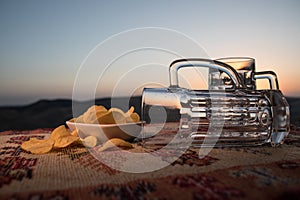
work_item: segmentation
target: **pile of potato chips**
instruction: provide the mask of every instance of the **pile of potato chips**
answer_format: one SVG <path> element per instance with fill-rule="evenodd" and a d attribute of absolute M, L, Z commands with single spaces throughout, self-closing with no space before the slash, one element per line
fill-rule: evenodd
<path fill-rule="evenodd" d="M 53 130 L 53 131 L 48 139 L 42 140 L 34 138 L 30 138 L 30 140 L 23 143 L 22 142 L 21 148 L 34 154 L 41 154 L 46 153 L 50 151 L 54 148 L 62 148 L 67 146 L 71 144 L 76 141 L 79 141 L 79 138 L 77 134 L 77 130 L 76 130 L 71 133 L 69 133 L 69 132 L 64 125 L 62 125 Z"/>
<path fill-rule="evenodd" d="M 55 128 L 48 139 L 43 140 L 32 138 L 28 141 L 22 142 L 21 148 L 34 154 L 41 154 L 49 152 L 54 148 L 63 148 L 68 146 L 73 143 L 78 141 L 82 142 L 85 146 L 89 147 L 93 147 L 97 145 L 97 138 L 93 136 L 89 136 L 85 138 L 80 140 L 78 136 L 78 130 L 74 130 L 71 134 L 68 130 L 64 125 L 62 125 L 56 128 Z M 78 117 L 70 120 L 77 123 L 100 124 L 119 124 L 139 122 L 140 118 L 138 114 L 134 111 L 134 107 L 132 107 L 125 113 L 121 110 L 117 108 L 111 108 L 108 110 L 103 106 L 93 105 L 95 106 L 90 107 L 87 111 Z M 98 150 L 103 151 L 112 147 L 117 146 L 121 147 L 132 148 L 131 144 L 121 139 L 117 138 L 113 138 L 102 145 L 102 147 Z"/>
<path fill-rule="evenodd" d="M 125 114 L 121 109 L 117 108 L 110 108 L 108 111 L 105 107 L 100 105 L 100 106 L 95 105 L 91 107 L 87 110 L 87 111 L 78 117 L 71 120 L 77 123 L 98 124 L 117 124 L 132 123 L 141 121 L 139 116 L 135 111 L 134 113 L 134 109 L 133 105 Z"/>

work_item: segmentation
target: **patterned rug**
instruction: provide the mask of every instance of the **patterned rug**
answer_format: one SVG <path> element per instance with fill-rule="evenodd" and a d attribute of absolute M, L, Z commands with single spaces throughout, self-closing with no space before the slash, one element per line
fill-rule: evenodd
<path fill-rule="evenodd" d="M 40 129 L 31 131 L 8 131 L 0 133 L 0 199 L 290 199 L 299 199 L 300 193 L 300 130 L 295 130 L 291 132 L 284 145 L 274 149 L 268 145 L 257 147 L 231 148 L 215 148 L 208 155 L 199 160 L 198 149 L 190 148 L 178 159 L 165 168 L 153 172 L 143 173 L 126 173 L 115 170 L 97 160 L 82 146 L 77 144 L 60 150 L 52 150 L 49 154 L 39 155 L 34 155 L 24 151 L 20 148 L 20 144 L 32 137 L 43 139 L 49 136 L 51 129 Z M 114 153 L 118 154 L 117 149 Z"/>

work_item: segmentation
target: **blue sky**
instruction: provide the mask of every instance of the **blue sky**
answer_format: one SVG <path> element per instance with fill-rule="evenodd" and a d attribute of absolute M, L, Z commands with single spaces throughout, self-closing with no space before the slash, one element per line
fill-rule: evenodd
<path fill-rule="evenodd" d="M 274 70 L 278 75 L 282 91 L 289 96 L 300 96 L 300 68 L 298 60 L 300 49 L 300 0 L 268 0 L 262 1 L 254 0 L 248 1 L 244 0 L 178 1 L 135 1 L 131 0 L 123 1 L 74 1 L 68 0 L 56 1 L 31 1 L 0 0 L 0 23 L 1 27 L 0 38 L 0 105 L 27 104 L 42 99 L 71 98 L 76 74 L 82 62 L 94 47 L 113 35 L 130 29 L 148 27 L 160 27 L 175 30 L 189 36 L 199 43 L 212 58 L 235 56 L 248 56 L 256 58 L 257 70 Z M 109 94 L 100 92 L 97 96 L 106 96 Z"/>

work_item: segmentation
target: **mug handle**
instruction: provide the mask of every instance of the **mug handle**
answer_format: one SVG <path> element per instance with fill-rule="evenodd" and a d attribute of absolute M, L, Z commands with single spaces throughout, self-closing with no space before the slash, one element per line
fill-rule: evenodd
<path fill-rule="evenodd" d="M 238 73 L 230 66 L 224 63 L 214 60 L 198 58 L 189 58 L 185 59 L 181 59 L 173 61 L 170 65 L 169 71 L 170 85 L 171 88 L 177 88 L 179 87 L 178 74 L 178 70 L 182 68 L 193 67 L 204 67 L 212 69 L 216 69 L 224 72 L 228 74 L 233 81 L 235 87 L 239 88 L 243 88 L 244 86 L 242 82 L 239 77 Z"/>
<path fill-rule="evenodd" d="M 279 90 L 279 85 L 277 76 L 275 72 L 271 71 L 259 71 L 261 72 L 256 72 L 254 73 L 254 77 L 255 81 L 257 79 L 268 79 L 271 91 L 272 90 Z"/>

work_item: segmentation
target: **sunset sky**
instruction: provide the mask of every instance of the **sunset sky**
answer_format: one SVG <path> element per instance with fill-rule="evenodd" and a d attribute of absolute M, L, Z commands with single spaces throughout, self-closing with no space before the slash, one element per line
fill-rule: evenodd
<path fill-rule="evenodd" d="M 148 34 L 145 40 L 162 45 L 168 40 L 177 48 L 182 48 L 180 54 L 189 57 L 199 57 L 216 58 L 234 56 L 246 56 L 255 58 L 258 71 L 273 70 L 277 73 L 281 89 L 286 96 L 300 96 L 300 0 L 215 0 L 207 1 L 201 0 L 189 1 L 165 0 L 143 1 L 138 0 L 114 1 L 78 1 L 74 0 L 34 1 L 0 0 L 0 105 L 19 105 L 31 103 L 40 99 L 72 98 L 74 82 L 81 85 L 80 92 L 84 98 L 85 91 L 89 90 L 89 74 L 93 75 L 94 71 L 89 69 L 85 77 L 80 78 L 80 84 L 75 79 L 82 65 L 90 62 L 88 55 L 103 59 L 107 58 L 117 53 L 117 49 L 125 49 L 139 40 L 142 44 L 143 39 L 139 38 L 139 31 L 135 32 L 136 38 L 131 35 L 124 37 L 131 39 L 122 41 L 118 34 L 133 30 L 143 30 L 149 27 L 162 28 L 162 35 Z M 121 83 L 123 91 L 141 88 L 146 76 L 148 81 L 161 79 L 162 84 L 168 82 L 167 65 L 177 56 L 146 50 L 141 56 L 139 52 L 129 55 L 104 73 L 103 78 L 99 81 L 97 97 L 109 96 L 114 84 L 126 77 L 129 85 Z M 164 35 L 164 30 L 169 30 L 173 35 L 182 34 L 190 38 L 203 48 L 201 52 L 173 36 Z M 160 64 L 147 71 L 142 69 L 134 70 L 134 66 L 148 65 L 152 62 Z M 97 70 L 104 70 L 103 63 L 96 63 Z M 101 49 L 94 55 L 90 53 L 98 45 Z M 116 39 L 111 47 L 105 47 L 105 44 L 109 45 Z M 128 73 L 128 78 L 123 74 Z M 166 67 L 164 71 L 162 65 Z"/>

